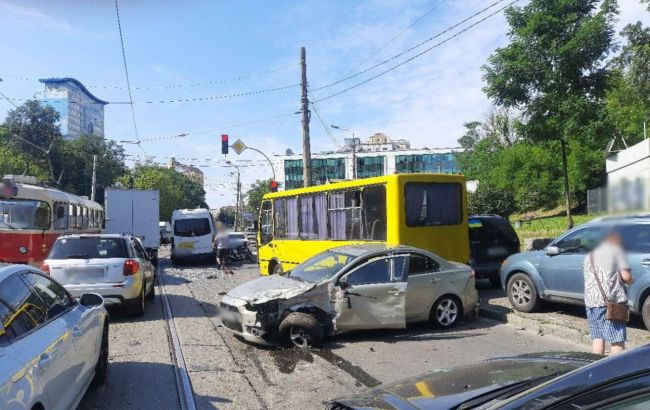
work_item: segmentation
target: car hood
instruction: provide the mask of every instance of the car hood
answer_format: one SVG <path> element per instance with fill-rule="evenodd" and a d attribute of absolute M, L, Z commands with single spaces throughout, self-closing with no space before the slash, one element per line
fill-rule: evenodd
<path fill-rule="evenodd" d="M 316 285 L 308 282 L 302 282 L 282 276 L 276 275 L 261 277 L 245 283 L 230 290 L 227 295 L 231 297 L 244 300 L 252 304 L 260 304 L 276 299 L 288 299 L 304 293 Z"/>
<path fill-rule="evenodd" d="M 537 250 L 533 251 L 529 251 L 513 254 L 506 259 L 510 262 L 523 261 L 521 260 L 527 261 L 533 264 L 538 264 L 543 256 L 546 255 L 546 251 L 542 250 Z"/>
<path fill-rule="evenodd" d="M 564 374 L 600 358 L 600 356 L 580 353 L 570 354 L 561 354 L 549 353 L 491 360 L 477 364 L 448 369 L 443 369 L 419 376 L 380 386 L 360 395 L 337 399 L 330 403 L 343 404 L 355 409 L 444 409 L 453 408 L 482 395 L 517 382 L 547 376 Z"/>

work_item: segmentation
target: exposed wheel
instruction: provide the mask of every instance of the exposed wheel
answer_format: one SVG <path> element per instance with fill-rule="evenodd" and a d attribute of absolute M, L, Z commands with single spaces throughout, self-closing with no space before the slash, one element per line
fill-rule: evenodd
<path fill-rule="evenodd" d="M 151 301 L 155 299 L 156 290 L 155 285 L 155 278 L 152 278 L 151 290 L 150 291 L 146 296 L 146 299 Z"/>
<path fill-rule="evenodd" d="M 649 330 L 650 330 L 650 294 L 645 300 L 644 302 L 641 310 L 644 323 L 645 327 Z"/>
<path fill-rule="evenodd" d="M 282 275 L 284 272 L 282 266 L 279 262 L 276 262 L 273 267 L 272 273 L 276 275 Z"/>
<path fill-rule="evenodd" d="M 144 283 L 143 284 L 141 288 L 141 291 L 136 304 L 134 304 L 131 308 L 131 312 L 132 316 L 134 316 L 139 317 L 144 315 L 145 311 L 145 301 L 146 295 L 145 297 L 146 287 Z"/>
<path fill-rule="evenodd" d="M 517 310 L 524 312 L 531 312 L 538 309 L 540 302 L 539 296 L 534 283 L 528 275 L 523 273 L 515 273 L 508 281 L 507 288 L 507 292 L 511 305 Z"/>
<path fill-rule="evenodd" d="M 319 322 L 317 318 L 310 314 L 299 312 L 295 312 L 289 314 L 282 322 L 279 327 L 280 335 L 290 342 L 293 345 L 300 348 L 307 349 L 321 345 L 324 337 L 324 331 L 323 327 Z"/>
<path fill-rule="evenodd" d="M 490 276 L 489 280 L 490 280 L 491 285 L 496 288 L 500 288 L 501 286 L 501 282 L 500 275 L 498 274 L 495 276 Z"/>
<path fill-rule="evenodd" d="M 452 327 L 459 323 L 462 317 L 462 306 L 460 301 L 453 295 L 444 295 L 434 304 L 430 313 L 430 321 L 435 327 L 444 328 Z"/>
<path fill-rule="evenodd" d="M 94 377 L 91 382 L 91 387 L 96 387 L 102 385 L 105 381 L 107 376 L 109 357 L 109 331 L 108 324 L 106 324 L 103 330 L 101 343 L 99 355 L 97 363 L 95 367 L 95 373 Z"/>

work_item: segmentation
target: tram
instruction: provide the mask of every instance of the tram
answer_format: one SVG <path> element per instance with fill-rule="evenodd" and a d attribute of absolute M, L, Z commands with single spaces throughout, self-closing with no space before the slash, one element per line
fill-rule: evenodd
<path fill-rule="evenodd" d="M 101 233 L 104 215 L 103 208 L 97 203 L 84 198 L 55 189 L 39 186 L 35 178 L 22 176 L 5 176 L 0 185 L 0 262 L 29 264 L 37 266 L 46 258 L 56 238 L 64 233 Z"/>

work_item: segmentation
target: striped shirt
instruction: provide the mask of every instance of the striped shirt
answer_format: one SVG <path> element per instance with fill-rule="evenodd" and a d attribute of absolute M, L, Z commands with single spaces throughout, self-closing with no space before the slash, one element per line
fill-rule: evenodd
<path fill-rule="evenodd" d="M 584 280 L 584 292 L 585 306 L 588 308 L 606 306 L 606 302 L 603 297 L 600 291 L 594 275 L 594 270 L 597 274 L 605 294 L 611 301 L 618 303 L 624 303 L 628 300 L 625 288 L 620 278 L 620 271 L 625 270 L 630 268 L 622 248 L 618 245 L 608 242 L 604 242 L 597 247 L 585 258 L 583 266 Z M 592 255 L 595 269 L 592 269 Z"/>

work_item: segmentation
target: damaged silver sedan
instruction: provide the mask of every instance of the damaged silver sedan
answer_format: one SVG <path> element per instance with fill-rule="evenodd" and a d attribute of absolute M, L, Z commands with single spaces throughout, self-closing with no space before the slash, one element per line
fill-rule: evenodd
<path fill-rule="evenodd" d="M 260 344 L 273 344 L 285 340 L 304 348 L 318 346 L 326 336 L 364 329 L 390 329 L 405 328 L 408 323 L 428 321 L 436 327 L 447 328 L 455 325 L 464 318 L 475 317 L 478 309 L 478 300 L 473 271 L 466 265 L 448 261 L 425 250 L 403 246 L 393 247 L 365 244 L 335 248 L 312 257 L 283 276 L 276 275 L 258 278 L 230 290 L 221 300 L 220 309 L 223 326 L 245 340 Z"/>

